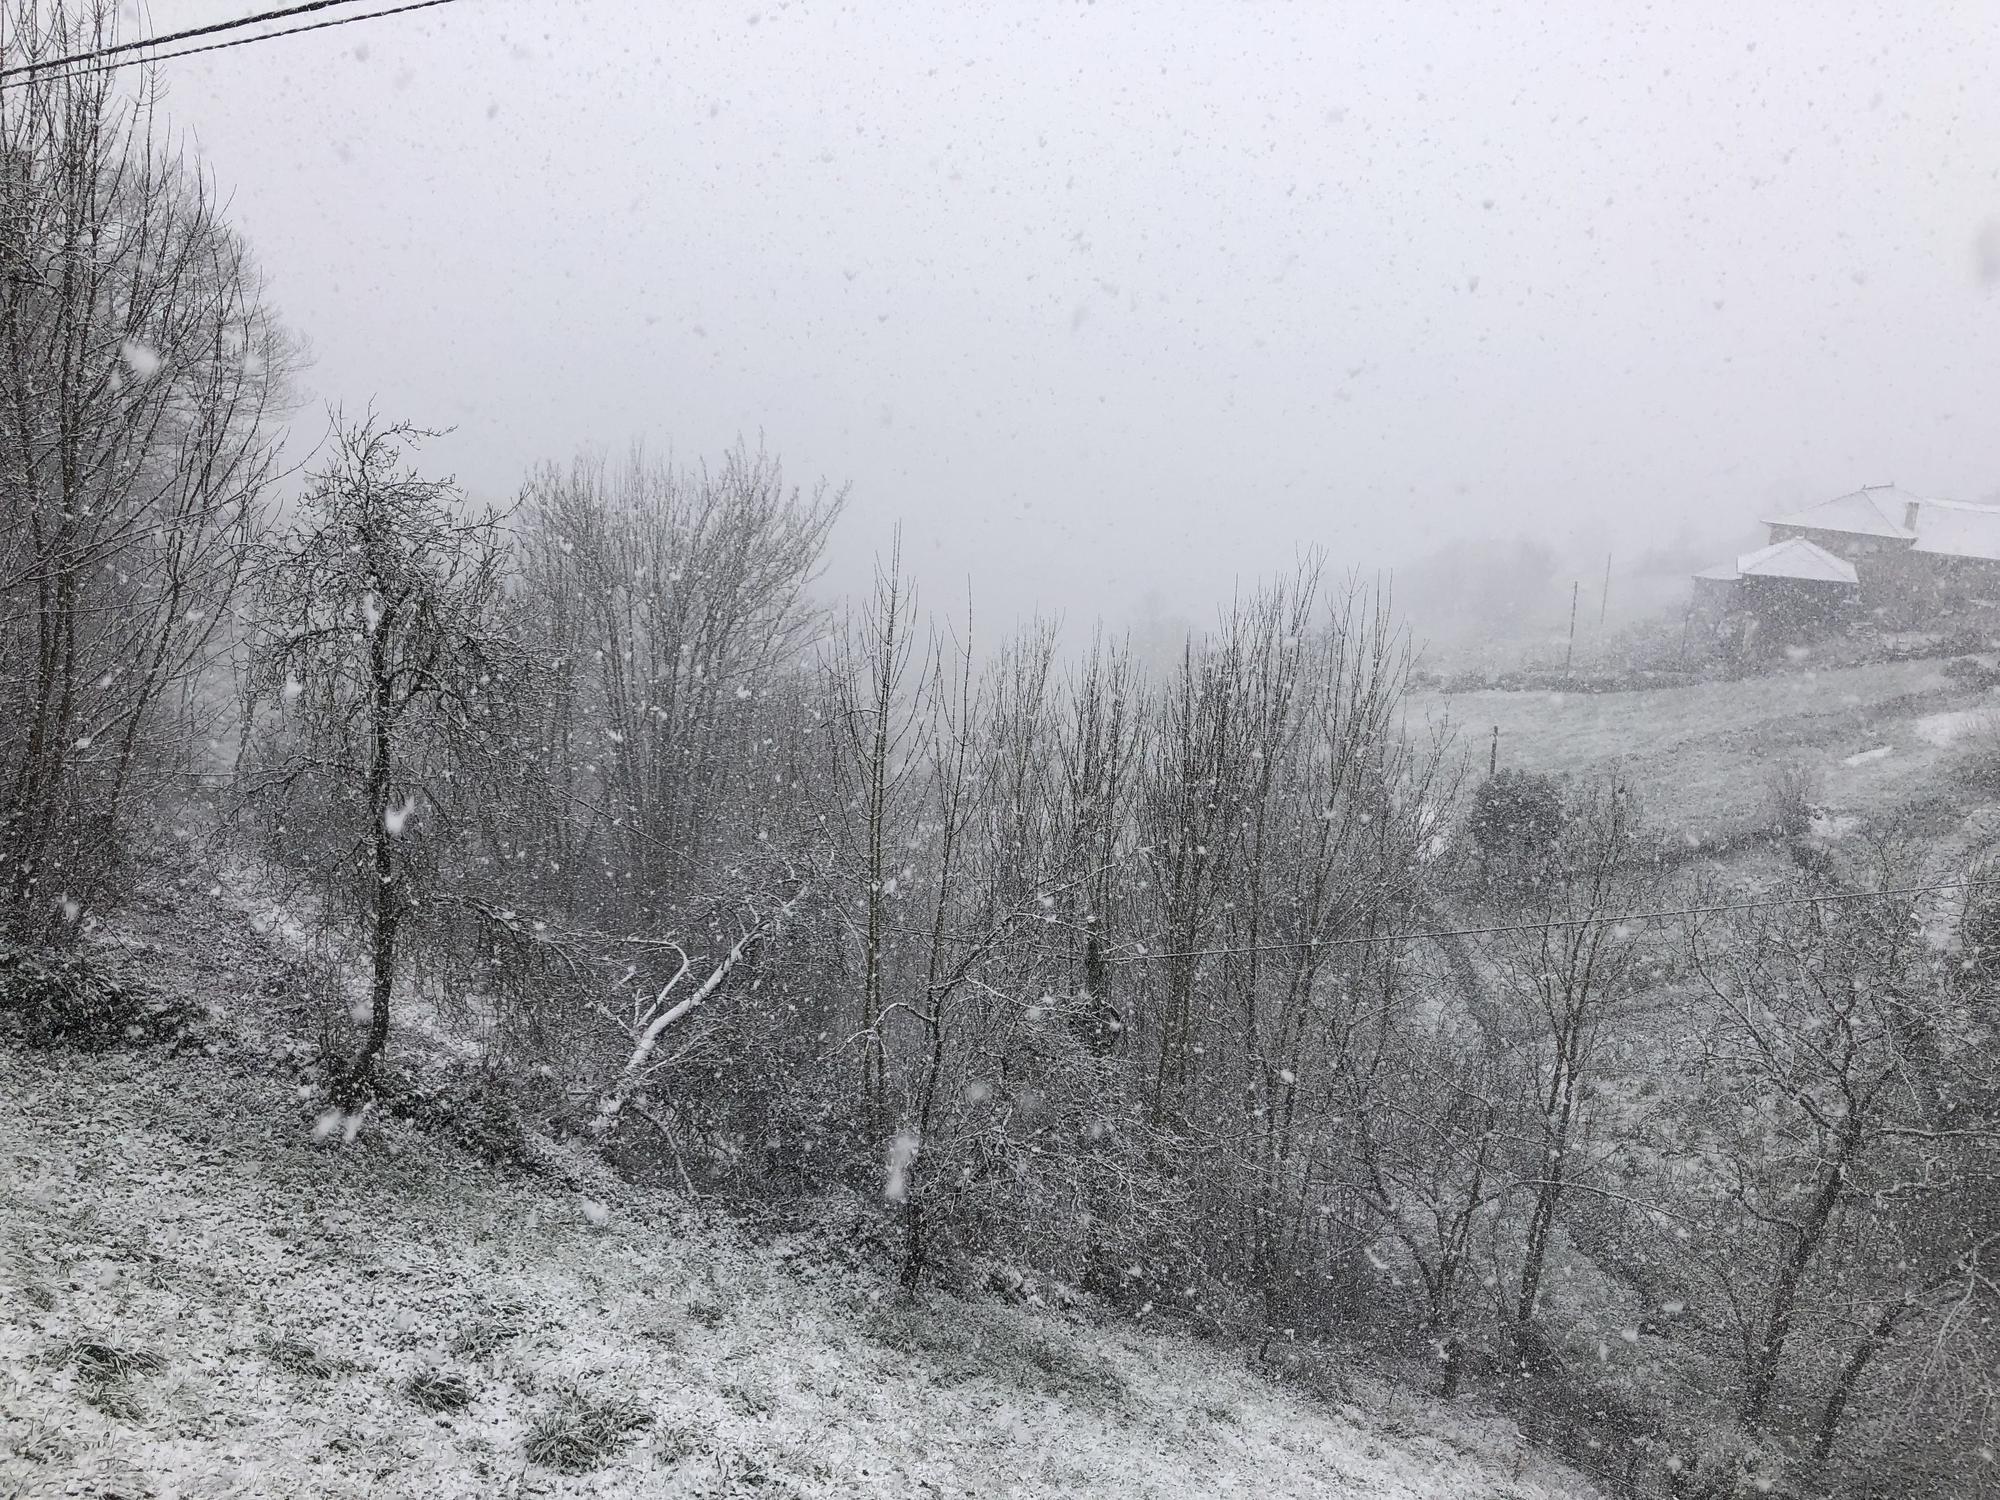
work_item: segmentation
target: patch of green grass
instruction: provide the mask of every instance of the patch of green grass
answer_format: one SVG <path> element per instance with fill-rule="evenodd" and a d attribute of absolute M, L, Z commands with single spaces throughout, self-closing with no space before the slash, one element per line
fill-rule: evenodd
<path fill-rule="evenodd" d="M 721 1306 L 715 1302 L 703 1299 L 696 1299 L 689 1302 L 686 1309 L 688 1318 L 706 1328 L 713 1329 L 720 1327 L 725 1320 L 725 1313 Z"/>
<path fill-rule="evenodd" d="M 738 1454 L 723 1466 L 727 1478 L 735 1486 L 754 1491 L 773 1500 L 788 1500 L 800 1492 L 776 1473 L 768 1461 L 756 1455 Z"/>
<path fill-rule="evenodd" d="M 662 1461 L 669 1465 L 677 1464 L 707 1451 L 709 1444 L 698 1430 L 684 1422 L 663 1425 L 657 1432 L 654 1443 L 654 1450 Z"/>
<path fill-rule="evenodd" d="M 1061 1396 L 1094 1404 L 1111 1403 L 1127 1394 L 1126 1382 L 1109 1363 L 1073 1343 L 1005 1318 L 989 1317 L 965 1307 L 897 1302 L 872 1304 L 862 1313 L 857 1326 L 870 1340 L 903 1354 L 928 1356 L 935 1364 L 940 1383 L 955 1384 L 977 1376 L 1037 1394 Z"/>
<path fill-rule="evenodd" d="M 132 1376 L 161 1374 L 168 1368 L 166 1359 L 153 1351 L 119 1346 L 86 1335 L 59 1341 L 44 1356 L 44 1363 L 75 1369 L 84 1401 L 115 1420 L 137 1424 L 145 1415 L 130 1384 Z"/>
<path fill-rule="evenodd" d="M 72 1435 L 59 1428 L 36 1422 L 11 1437 L 9 1441 L 15 1454 L 31 1463 L 53 1466 L 67 1464 L 75 1458 L 76 1450 Z"/>
<path fill-rule="evenodd" d="M 451 1370 L 427 1369 L 414 1374 L 405 1384 L 404 1389 L 409 1399 L 421 1409 L 434 1414 L 462 1411 L 472 1403 L 477 1393 L 470 1381 L 463 1375 Z"/>
<path fill-rule="evenodd" d="M 1040 1377 L 1038 1388 L 1050 1393 L 1108 1402 L 1123 1396 L 1127 1389 L 1124 1380 L 1110 1364 L 1066 1342 L 1032 1335 L 1020 1345 L 1023 1362 Z"/>
<path fill-rule="evenodd" d="M 775 1397 L 768 1385 L 760 1380 L 727 1381 L 721 1388 L 721 1393 L 737 1411 L 749 1416 L 765 1416 L 775 1410 L 777 1405 Z"/>
<path fill-rule="evenodd" d="M 313 1345 L 303 1340 L 286 1336 L 279 1336 L 265 1340 L 261 1347 L 265 1358 L 276 1368 L 287 1373 L 315 1380 L 330 1379 L 342 1370 L 342 1364 L 326 1356 Z"/>
<path fill-rule="evenodd" d="M 1315 1342 L 1284 1346 L 1269 1360 L 1266 1372 L 1281 1383 L 1303 1392 L 1317 1401 L 1331 1405 L 1351 1405 L 1355 1398 L 1346 1352 L 1338 1347 Z"/>
<path fill-rule="evenodd" d="M 503 1304 L 493 1315 L 475 1320 L 461 1328 L 454 1336 L 449 1347 L 452 1354 L 466 1358 L 487 1359 L 506 1344 L 526 1333 L 529 1326 L 523 1309 L 513 1304 Z"/>
<path fill-rule="evenodd" d="M 542 1412 L 531 1422 L 523 1448 L 529 1461 L 563 1474 L 578 1475 L 597 1469 L 629 1444 L 635 1434 L 651 1426 L 655 1418 L 640 1402 L 628 1397 L 597 1397 L 572 1387 L 561 1392 L 554 1404 Z"/>
<path fill-rule="evenodd" d="M 88 1381 L 100 1382 L 126 1379 L 135 1374 L 160 1374 L 168 1367 L 165 1358 L 154 1351 L 119 1346 L 88 1336 L 77 1336 L 60 1341 L 52 1347 L 45 1357 L 46 1362 L 57 1366 L 74 1368 L 80 1377 Z"/>
<path fill-rule="evenodd" d="M 962 1331 L 932 1316 L 928 1310 L 918 1305 L 898 1301 L 870 1303 L 861 1310 L 856 1326 L 871 1341 L 902 1354 L 954 1354 L 963 1352 L 968 1340 Z"/>
<path fill-rule="evenodd" d="M 669 1312 L 657 1312 L 651 1315 L 642 1317 L 635 1322 L 632 1329 L 634 1337 L 665 1350 L 677 1350 L 682 1346 L 684 1325 L 679 1317 Z"/>

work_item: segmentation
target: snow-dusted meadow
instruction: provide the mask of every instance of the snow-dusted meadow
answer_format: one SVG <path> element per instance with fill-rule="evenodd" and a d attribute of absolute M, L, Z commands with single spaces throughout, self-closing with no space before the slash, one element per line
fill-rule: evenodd
<path fill-rule="evenodd" d="M 191 890 L 156 903 L 144 933 L 110 932 L 124 970 L 187 987 L 214 1010 L 196 1047 L 89 1054 L 0 1051 L 0 1494 L 152 1497 L 610 1495 L 1156 1496 L 1581 1497 L 1595 1492 L 1528 1452 L 1514 1427 L 1352 1375 L 1331 1401 L 1274 1384 L 1227 1350 L 1051 1307 L 930 1295 L 913 1304 L 812 1237 L 757 1243 L 679 1195 L 624 1184 L 589 1151 L 537 1143 L 538 1170 L 498 1169 L 402 1120 L 370 1118 L 352 1141 L 314 1138 L 318 1110 L 275 1034 L 284 1001 L 264 993 L 276 950 L 222 901 Z"/>

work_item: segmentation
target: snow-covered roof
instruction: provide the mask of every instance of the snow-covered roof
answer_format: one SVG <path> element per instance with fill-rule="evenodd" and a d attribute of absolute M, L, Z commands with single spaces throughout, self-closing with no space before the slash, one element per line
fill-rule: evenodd
<path fill-rule="evenodd" d="M 1856 570 L 1852 564 L 1803 537 L 1779 542 L 1739 557 L 1735 565 L 1739 576 L 1855 585 L 1859 582 Z"/>
<path fill-rule="evenodd" d="M 1904 524 L 1908 506 L 1924 503 L 1892 484 L 1867 487 L 1803 509 L 1767 519 L 1765 524 L 1903 540 L 1913 540 L 1918 534 Z"/>
<path fill-rule="evenodd" d="M 2000 560 L 2000 508 L 1958 501 L 1921 501 L 1918 506 L 1916 529 L 1917 540 L 1911 550 L 1919 553 L 1987 560 Z"/>

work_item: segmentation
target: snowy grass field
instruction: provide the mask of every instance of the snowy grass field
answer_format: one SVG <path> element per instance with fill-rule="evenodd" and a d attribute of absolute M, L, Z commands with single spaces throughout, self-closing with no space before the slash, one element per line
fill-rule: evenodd
<path fill-rule="evenodd" d="M 1356 1373 L 1325 1401 L 1263 1378 L 1226 1349 L 1050 1309 L 932 1295 L 914 1305 L 803 1240 L 762 1245 L 678 1195 L 626 1185 L 585 1151 L 539 1142 L 540 1170 L 499 1169 L 403 1121 L 371 1118 L 353 1141 L 314 1138 L 315 1109 L 290 1065 L 263 941 L 223 902 L 186 890 L 150 904 L 122 938 L 122 967 L 211 1007 L 206 1047 L 85 1054 L 0 1048 L 0 1497 L 454 1496 L 1132 1496 L 1585 1497 L 1593 1490 L 1531 1454 L 1508 1422 L 1429 1402 Z"/>
<path fill-rule="evenodd" d="M 1891 807 L 1918 792 L 1936 788 L 1938 768 L 1956 749 L 1982 733 L 2000 743 L 2000 696 L 1952 684 L 1936 662 L 1918 661 L 1819 671 L 1787 671 L 1768 676 L 1647 691 L 1595 694 L 1496 691 L 1417 695 L 1410 701 L 1410 723 L 1449 718 L 1462 747 L 1483 775 L 1493 726 L 1500 726 L 1499 764 L 1525 770 L 1585 773 L 1621 766 L 1633 777 L 1654 816 L 1702 837 L 1733 830 L 1762 814 L 1769 768 L 1786 759 L 1798 759 L 1819 772 L 1827 801 L 1837 809 L 1867 812 Z"/>

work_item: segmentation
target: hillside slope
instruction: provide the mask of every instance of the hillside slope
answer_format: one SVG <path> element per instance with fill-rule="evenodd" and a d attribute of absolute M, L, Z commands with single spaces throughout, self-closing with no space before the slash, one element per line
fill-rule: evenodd
<path fill-rule="evenodd" d="M 1796 670 L 1689 686 L 1600 694 L 1490 690 L 1412 695 L 1407 720 L 1414 726 L 1450 720 L 1480 772 L 1485 769 L 1492 729 L 1499 728 L 1499 765 L 1516 769 L 1589 775 L 1618 766 L 1638 785 L 1650 814 L 1669 827 L 1703 835 L 1741 827 L 1765 814 L 1769 769 L 1782 760 L 1796 760 L 1818 774 L 1826 801 L 1839 808 L 1878 811 L 1934 788 L 1948 752 L 1956 741 L 1988 734 L 2000 702 L 1990 693 L 1950 682 L 1937 662 L 1918 661 L 1817 671 Z"/>
<path fill-rule="evenodd" d="M 1587 1497 L 1584 1482 L 1527 1454 L 1513 1428 L 1355 1378 L 1338 1408 L 1274 1387 L 1218 1348 L 1038 1309 L 931 1297 L 913 1308 L 864 1275 L 828 1265 L 806 1245 L 759 1245 L 673 1195 L 624 1185 L 588 1155 L 548 1146 L 544 1172 L 500 1171 L 402 1121 L 370 1119 L 354 1141 L 314 1139 L 314 1115 L 258 1008 L 260 941 L 220 903 L 191 923 L 187 891 L 152 905 L 150 938 L 125 931 L 126 964 L 222 1008 L 207 1050 L 31 1051 L 0 1044 L 0 1497 L 719 1495 Z"/>

